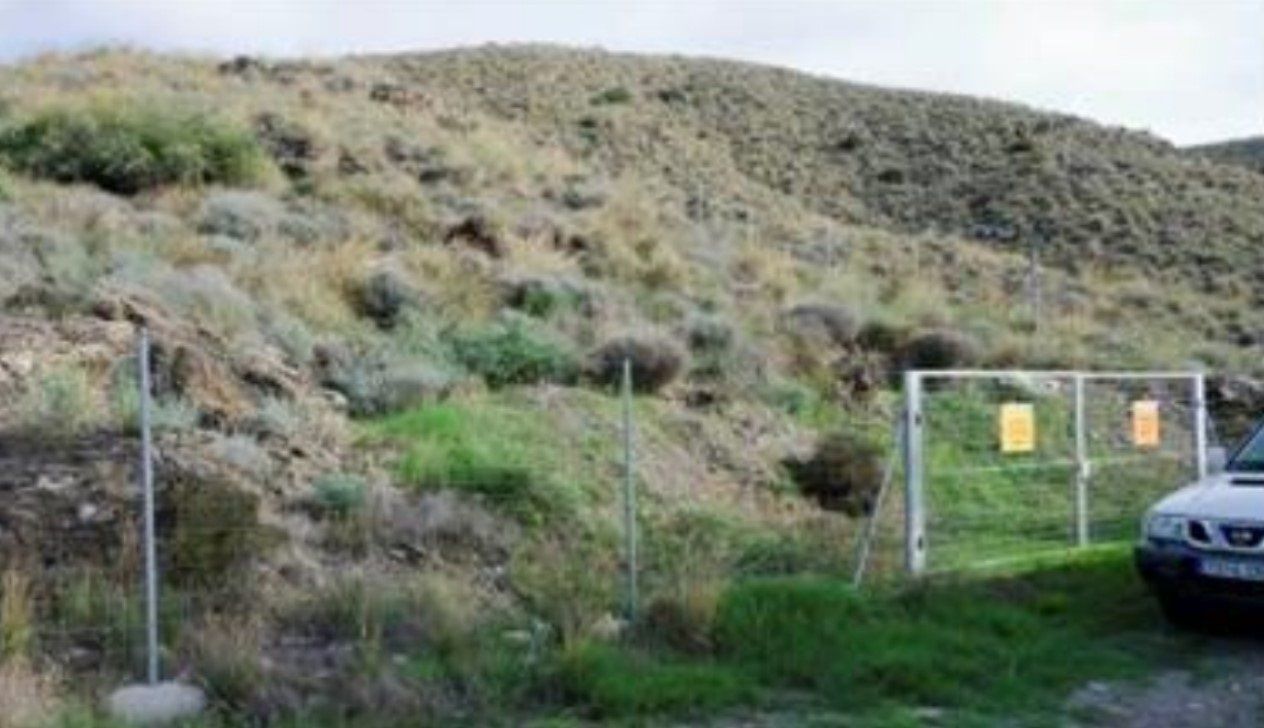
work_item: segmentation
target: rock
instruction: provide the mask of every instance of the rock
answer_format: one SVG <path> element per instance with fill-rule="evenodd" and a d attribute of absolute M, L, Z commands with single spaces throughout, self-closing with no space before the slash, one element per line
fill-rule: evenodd
<path fill-rule="evenodd" d="M 156 726 L 167 725 L 193 717 L 202 712 L 206 706 L 206 698 L 203 692 L 196 687 L 178 682 L 162 682 L 152 685 L 131 685 L 122 687 L 111 694 L 107 700 L 107 712 L 114 719 L 128 724 L 142 726 Z"/>
<path fill-rule="evenodd" d="M 590 626 L 588 632 L 592 638 L 605 641 L 614 641 L 619 639 L 627 629 L 628 622 L 609 613 L 606 613 Z"/>

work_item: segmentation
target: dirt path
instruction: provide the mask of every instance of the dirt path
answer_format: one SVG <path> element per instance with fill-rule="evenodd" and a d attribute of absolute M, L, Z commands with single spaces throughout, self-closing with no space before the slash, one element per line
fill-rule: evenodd
<path fill-rule="evenodd" d="M 1138 683 L 1089 683 L 1072 695 L 1067 705 L 1077 725 L 1128 728 L 1247 728 L 1264 724 L 1264 643 L 1243 644 L 1226 641 L 1223 656 L 1214 658 L 1195 670 L 1170 670 Z"/>

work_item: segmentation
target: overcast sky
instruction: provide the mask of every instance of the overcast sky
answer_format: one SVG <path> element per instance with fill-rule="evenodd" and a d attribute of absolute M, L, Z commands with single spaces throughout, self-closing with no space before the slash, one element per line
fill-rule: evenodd
<path fill-rule="evenodd" d="M 1151 131 L 1183 144 L 1264 133 L 1264 0 L 817 0 L 465 0 L 0 0 L 0 62 L 54 49 L 70 50 L 117 43 L 167 50 L 295 56 L 441 48 L 494 42 L 541 41 L 624 50 L 720 56 L 784 65 L 841 78 L 883 85 L 950 91 L 1013 100 Z"/>

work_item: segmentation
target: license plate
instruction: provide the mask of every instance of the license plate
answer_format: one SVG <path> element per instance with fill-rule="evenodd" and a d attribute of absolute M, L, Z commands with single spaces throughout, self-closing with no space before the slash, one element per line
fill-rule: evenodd
<path fill-rule="evenodd" d="M 1200 561 L 1200 573 L 1207 576 L 1248 581 L 1264 581 L 1264 562 L 1247 561 L 1227 559 L 1207 558 Z"/>

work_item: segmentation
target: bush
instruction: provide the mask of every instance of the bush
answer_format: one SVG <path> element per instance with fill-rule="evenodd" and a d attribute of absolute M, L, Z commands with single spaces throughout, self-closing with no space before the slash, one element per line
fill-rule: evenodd
<path fill-rule="evenodd" d="M 361 314 L 374 320 L 379 328 L 387 330 L 394 328 L 403 314 L 418 303 L 419 294 L 403 276 L 393 270 L 382 270 L 372 274 L 359 285 L 355 292 L 355 303 Z"/>
<path fill-rule="evenodd" d="M 546 382 L 569 384 L 576 380 L 578 373 L 578 362 L 569 346 L 518 319 L 509 319 L 484 328 L 457 334 L 451 341 L 456 360 L 472 373 L 482 376 L 489 386 L 496 388 L 510 385 Z"/>
<path fill-rule="evenodd" d="M 228 191 L 211 194 L 203 203 L 198 214 L 198 231 L 205 235 L 222 236 L 246 242 L 254 242 L 276 231 L 284 214 L 284 207 L 279 201 L 266 194 L 255 192 Z"/>
<path fill-rule="evenodd" d="M 11 196 L 12 181 L 6 170 L 0 165 L 0 202 L 7 201 Z"/>
<path fill-rule="evenodd" d="M 835 304 L 801 304 L 787 310 L 783 317 L 785 326 L 792 334 L 816 341 L 823 341 L 836 346 L 844 346 L 853 342 L 859 331 L 859 319 L 849 307 Z"/>
<path fill-rule="evenodd" d="M 172 529 L 169 537 L 170 577 L 178 584 L 201 588 L 221 587 L 230 582 L 225 578 L 232 570 L 252 559 L 260 556 L 277 540 L 278 534 L 259 522 L 259 497 L 223 480 L 199 480 L 191 478 L 180 478 L 170 493 L 171 502 L 165 509 L 172 514 L 167 526 Z"/>
<path fill-rule="evenodd" d="M 624 336 L 607 341 L 590 354 L 587 369 L 588 375 L 597 383 L 608 386 L 619 386 L 622 381 L 625 359 L 631 363 L 633 389 L 639 392 L 657 392 L 676 379 L 684 369 L 686 361 L 684 352 L 672 341 L 659 337 Z"/>
<path fill-rule="evenodd" d="M 961 331 L 932 329 L 919 332 L 910 338 L 901 348 L 899 359 L 903 369 L 948 369 L 977 362 L 980 355 L 980 345 L 974 338 Z"/>
<path fill-rule="evenodd" d="M 447 372 L 425 361 L 384 361 L 376 355 L 358 356 L 336 346 L 319 346 L 315 352 L 316 365 L 321 385 L 338 392 L 347 398 L 349 411 L 353 416 L 364 417 L 388 415 L 435 402 L 446 396 L 453 386 L 453 377 Z"/>
<path fill-rule="evenodd" d="M 734 344 L 736 336 L 732 326 L 722 318 L 712 315 L 694 316 L 688 323 L 686 331 L 688 344 L 691 351 L 697 354 L 721 355 L 730 351 Z"/>
<path fill-rule="evenodd" d="M 625 87 L 621 86 L 614 86 L 606 89 L 594 95 L 591 99 L 592 105 L 607 105 L 626 104 L 633 100 L 633 93 Z"/>
<path fill-rule="evenodd" d="M 114 193 L 129 195 L 170 184 L 248 184 L 261 178 L 266 159 L 252 135 L 200 111 L 162 107 L 155 105 L 96 104 L 85 106 L 67 106 L 48 109 L 23 122 L 0 129 L 0 155 L 16 169 L 32 175 L 65 183 L 87 182 Z"/>
<path fill-rule="evenodd" d="M 339 473 L 333 473 L 318 478 L 313 485 L 315 503 L 322 512 L 340 518 L 345 518 L 363 509 L 366 501 L 366 487 L 363 479 L 356 476 Z"/>
<path fill-rule="evenodd" d="M 94 395 L 93 390 L 86 371 L 79 367 L 68 366 L 49 371 L 28 384 L 17 404 L 17 417 L 23 428 L 30 432 L 53 438 L 72 438 L 104 422 L 103 408 Z"/>
<path fill-rule="evenodd" d="M 855 516 L 872 512 L 883 475 L 883 454 L 881 449 L 873 443 L 849 433 L 833 433 L 821 439 L 812 455 L 805 459 L 791 459 L 786 462 L 786 467 L 804 495 L 813 498 L 826 510 L 843 512 Z"/>
<path fill-rule="evenodd" d="M 502 285 L 505 305 L 535 317 L 544 318 L 563 310 L 579 308 L 589 302 L 590 296 L 588 291 L 580 284 L 564 278 L 550 277 L 524 277 L 505 281 Z"/>
<path fill-rule="evenodd" d="M 908 331 L 906 327 L 887 318 L 878 317 L 866 321 L 857 335 L 857 343 L 865 349 L 887 354 L 895 353 L 908 336 Z"/>

